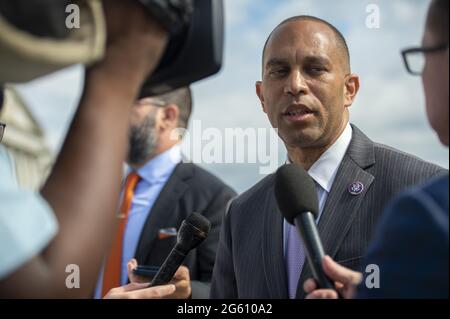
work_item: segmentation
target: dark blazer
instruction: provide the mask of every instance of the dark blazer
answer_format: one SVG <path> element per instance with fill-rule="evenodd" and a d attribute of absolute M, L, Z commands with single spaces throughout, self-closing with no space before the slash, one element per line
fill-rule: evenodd
<path fill-rule="evenodd" d="M 377 221 L 385 206 L 394 196 L 407 187 L 419 183 L 444 170 L 437 166 L 425 162 L 417 158 L 386 146 L 374 143 L 353 125 L 352 140 L 339 168 L 318 225 L 318 230 L 326 253 L 341 264 L 352 269 L 359 270 L 361 259 L 365 252 Z M 287 279 L 283 254 L 283 218 L 277 207 L 274 192 L 274 175 L 269 175 L 252 188 L 233 200 L 223 223 L 211 289 L 211 298 L 288 298 Z M 298 283 L 297 297 L 302 299 L 305 295 L 302 285 L 312 274 L 306 262 Z M 347 187 L 357 180 L 364 185 L 364 191 L 358 196 L 351 195 Z"/>
<path fill-rule="evenodd" d="M 368 289 L 364 279 L 358 290 L 357 298 L 443 298 L 448 299 L 449 293 L 449 176 L 445 175 L 407 191 L 388 207 L 382 218 L 373 241 L 370 246 L 364 264 L 375 264 L 379 266 L 380 284 L 379 288 Z"/>
<path fill-rule="evenodd" d="M 142 231 L 135 255 L 139 265 L 161 266 L 164 260 L 170 252 L 176 242 L 176 237 L 159 239 L 159 230 L 174 227 L 178 229 L 184 219 L 194 212 L 200 213 L 211 222 L 211 230 L 206 240 L 198 247 L 189 253 L 185 260 L 184 264 L 189 268 L 190 272 L 192 291 L 192 298 L 208 298 L 212 274 L 219 237 L 221 223 L 228 203 L 236 194 L 233 190 L 216 177 L 192 163 L 180 163 L 176 167 L 154 204 Z"/>

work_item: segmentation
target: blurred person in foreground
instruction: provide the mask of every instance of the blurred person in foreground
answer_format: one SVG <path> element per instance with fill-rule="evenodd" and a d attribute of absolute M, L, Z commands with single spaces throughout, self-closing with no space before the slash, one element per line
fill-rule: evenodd
<path fill-rule="evenodd" d="M 4 147 L 0 146 L 0 298 L 46 298 L 89 297 L 93 290 L 102 259 L 109 245 L 116 222 L 114 218 L 122 174 L 122 164 L 126 156 L 128 142 L 127 138 L 130 111 L 143 82 L 156 67 L 165 48 L 168 38 L 166 32 L 137 1 L 104 0 L 104 11 L 107 27 L 107 39 L 105 56 L 101 61 L 88 67 L 86 71 L 84 91 L 76 114 L 55 166 L 40 194 L 31 193 L 18 188 L 11 172 L 11 164 Z M 136 296 L 143 298 L 160 297 L 173 293 L 176 288 L 172 285 L 123 292 L 119 297 Z M 72 264 L 79 266 L 80 274 L 80 289 L 68 289 L 66 285 L 66 267 Z M 4 131 L 6 125 L 0 124 L 0 134 Z M 139 42 L 139 50 L 135 49 Z M 124 13 L 128 19 L 123 19 Z"/>
<path fill-rule="evenodd" d="M 362 274 L 341 266 L 327 256 L 323 259 L 323 266 L 326 273 L 336 284 L 337 289 L 344 298 L 449 298 L 449 175 L 445 174 L 404 192 L 387 207 L 369 249 L 363 265 L 376 264 L 379 268 L 379 287 L 369 288 L 365 281 L 371 280 L 368 274 Z M 408 72 L 415 75 L 421 75 L 426 98 L 426 109 L 429 123 L 437 134 L 442 144 L 448 147 L 449 141 L 449 2 L 445 0 L 434 0 L 429 7 L 425 30 L 421 47 L 402 51 Z M 307 298 L 315 299 L 338 298 L 337 291 L 317 288 L 314 279 L 308 279 L 303 286 L 308 294 Z M 416 64 L 415 60 L 424 62 Z"/>

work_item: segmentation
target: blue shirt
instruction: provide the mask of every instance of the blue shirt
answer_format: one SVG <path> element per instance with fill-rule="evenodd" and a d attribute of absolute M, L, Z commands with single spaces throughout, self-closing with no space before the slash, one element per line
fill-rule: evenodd
<path fill-rule="evenodd" d="M 58 224 L 55 216 L 52 210 L 45 200 L 37 193 L 19 189 L 15 176 L 14 169 L 14 164 L 6 149 L 0 144 L 0 280 L 6 277 L 35 256 L 40 254 L 42 250 L 46 247 L 56 234 L 58 230 Z"/>
<path fill-rule="evenodd" d="M 137 173 L 141 178 L 135 189 L 131 208 L 129 213 L 123 240 L 122 260 L 121 285 L 125 285 L 128 281 L 128 276 L 127 265 L 128 261 L 134 258 L 136 250 L 144 225 L 150 214 L 151 210 L 159 195 L 175 168 L 182 161 L 180 145 L 177 145 L 149 161 L 146 165 L 140 168 Z M 103 274 L 103 270 L 97 284 L 95 297 L 100 298 L 101 294 Z M 132 170 L 128 170 L 128 175 Z"/>

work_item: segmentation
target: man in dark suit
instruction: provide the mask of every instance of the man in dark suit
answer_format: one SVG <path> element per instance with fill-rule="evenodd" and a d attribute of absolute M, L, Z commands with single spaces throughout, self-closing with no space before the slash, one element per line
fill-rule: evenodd
<path fill-rule="evenodd" d="M 344 38 L 332 25 L 316 17 L 300 16 L 283 21 L 272 33 L 266 43 L 263 55 L 263 80 L 255 86 L 264 111 L 286 146 L 288 153 L 288 161 L 302 165 L 315 182 L 319 201 L 318 229 L 326 252 L 341 264 L 353 269 L 358 269 L 377 221 L 385 205 L 397 194 L 405 188 L 439 173 L 443 170 L 419 159 L 386 146 L 374 143 L 355 126 L 349 124 L 349 110 L 359 90 L 359 77 L 351 73 L 348 49 Z M 270 175 L 249 190 L 232 201 L 223 224 L 211 289 L 211 298 L 304 298 L 303 283 L 312 273 L 305 261 L 305 252 L 296 228 L 286 223 L 278 210 L 274 195 L 274 175 Z"/>
<path fill-rule="evenodd" d="M 405 192 L 387 207 L 364 261 L 362 265 L 378 265 L 379 273 L 365 273 L 365 279 L 360 273 L 341 267 L 328 257 L 324 261 L 324 268 L 329 277 L 337 282 L 343 296 L 361 298 L 448 298 L 449 290 L 448 282 L 449 276 L 449 175 L 445 174 Z M 426 98 L 426 106 L 429 122 L 445 146 L 449 145 L 449 44 L 448 40 L 449 20 L 449 2 L 445 0 L 435 0 L 430 5 L 422 47 L 404 50 L 403 55 L 408 71 L 415 75 L 422 75 Z M 308 280 L 305 284 L 305 290 L 309 293 L 308 298 L 337 298 L 336 292 L 331 290 L 315 290 L 316 286 L 314 280 Z M 379 285 L 375 286 L 371 285 L 374 275 L 378 276 Z M 420 60 L 427 63 L 414 63 Z M 356 297 L 354 294 L 359 283 Z"/>
<path fill-rule="evenodd" d="M 111 288 L 123 285 L 128 281 L 127 262 L 134 257 L 139 265 L 161 266 L 176 242 L 176 232 L 184 219 L 194 212 L 204 215 L 211 223 L 211 229 L 207 239 L 187 256 L 183 266 L 189 270 L 188 275 L 174 283 L 178 290 L 169 298 L 208 298 L 210 285 L 219 237 L 220 226 L 228 203 L 236 193 L 216 177 L 192 163 L 183 163 L 180 145 L 182 131 L 186 129 L 192 106 L 191 92 L 189 88 L 183 88 L 165 95 L 138 100 L 131 117 L 130 142 L 129 156 L 127 162 L 130 166 L 124 186 L 122 204 L 120 210 L 123 216 L 116 240 L 107 261 L 96 291 L 96 296 L 100 297 L 100 289 L 103 297 Z"/>

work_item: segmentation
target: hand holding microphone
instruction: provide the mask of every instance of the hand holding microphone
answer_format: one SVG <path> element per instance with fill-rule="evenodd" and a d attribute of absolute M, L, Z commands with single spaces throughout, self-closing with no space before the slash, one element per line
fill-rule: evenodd
<path fill-rule="evenodd" d="M 307 294 L 306 299 L 337 299 L 339 298 L 350 299 L 354 297 L 357 287 L 361 282 L 364 276 L 360 273 L 344 267 L 335 262 L 329 256 L 325 256 L 322 263 L 325 272 L 328 277 L 335 281 L 336 290 L 330 289 L 321 289 L 317 287 L 317 283 L 311 278 L 305 281 L 303 288 Z"/>
<path fill-rule="evenodd" d="M 182 264 L 188 253 L 202 243 L 204 239 L 206 239 L 209 233 L 211 226 L 210 222 L 203 216 L 197 213 L 192 213 L 187 219 L 183 221 L 178 233 L 177 242 L 175 246 L 166 259 L 156 275 L 150 283 L 150 287 L 155 286 L 162 285 L 170 282 L 177 270 Z"/>

